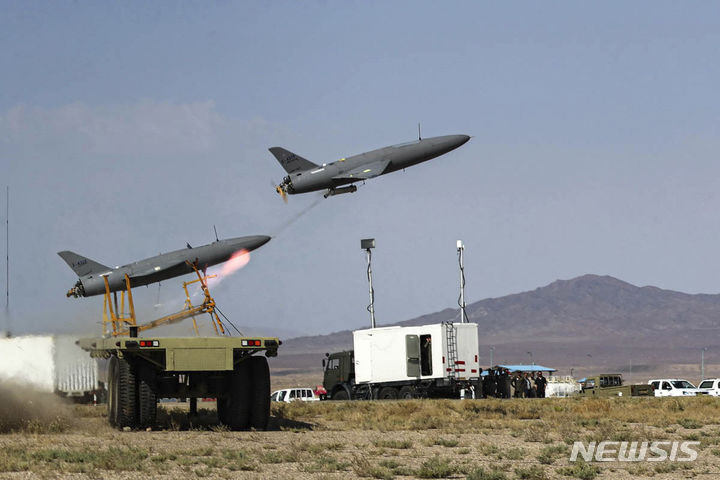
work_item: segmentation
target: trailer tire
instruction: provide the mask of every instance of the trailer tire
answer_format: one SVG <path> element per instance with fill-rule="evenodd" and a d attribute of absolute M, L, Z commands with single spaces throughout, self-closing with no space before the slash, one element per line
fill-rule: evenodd
<path fill-rule="evenodd" d="M 378 398 L 380 400 L 396 400 L 398 397 L 398 390 L 393 387 L 384 387 L 379 391 Z"/>
<path fill-rule="evenodd" d="M 157 399 L 156 395 L 157 387 L 157 383 L 154 369 L 146 365 L 139 369 L 138 390 L 138 414 L 139 426 L 144 427 L 152 426 L 156 423 L 157 413 Z"/>
<path fill-rule="evenodd" d="M 404 386 L 400 389 L 399 393 L 399 397 L 397 398 L 404 399 L 411 399 L 415 398 L 415 391 L 414 387 L 410 386 Z"/>
<path fill-rule="evenodd" d="M 237 365 L 235 370 L 229 377 L 229 397 L 221 410 L 221 414 L 225 417 L 224 423 L 232 430 L 245 430 L 249 427 L 250 415 L 251 387 L 250 378 L 251 380 L 249 364 L 246 360 Z"/>
<path fill-rule="evenodd" d="M 137 424 L 137 390 L 136 386 L 137 382 L 136 376 L 132 365 L 124 358 L 117 358 L 118 367 L 117 396 L 117 421 L 115 426 L 119 428 L 129 427 L 134 428 Z"/>
<path fill-rule="evenodd" d="M 108 365 L 108 395 L 107 410 L 108 420 L 111 426 L 117 426 L 118 416 L 118 410 L 117 406 L 118 402 L 118 380 L 119 374 L 117 357 L 113 355 L 110 357 Z"/>
<path fill-rule="evenodd" d="M 336 400 L 340 401 L 345 400 L 349 400 L 349 396 L 346 390 L 344 389 L 340 389 L 338 390 L 332 394 L 331 400 Z"/>
<path fill-rule="evenodd" d="M 251 379 L 250 418 L 249 427 L 259 430 L 265 430 L 268 424 L 270 413 L 270 376 L 268 363 L 265 357 L 253 356 L 245 360 L 248 364 Z"/>

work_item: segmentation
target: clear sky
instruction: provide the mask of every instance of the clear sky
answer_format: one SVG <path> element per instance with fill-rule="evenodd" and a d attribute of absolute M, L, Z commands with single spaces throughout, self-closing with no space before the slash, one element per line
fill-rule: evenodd
<path fill-rule="evenodd" d="M 69 248 L 104 264 L 117 265 L 214 239 L 213 224 L 222 238 L 266 233 L 277 237 L 253 255 L 250 265 L 214 289 L 219 306 L 237 324 L 267 334 L 320 333 L 368 325 L 365 259 L 359 239 L 373 236 L 377 241 L 373 265 L 378 323 L 389 323 L 457 305 L 458 281 L 455 240 L 466 242 L 467 302 L 519 292 L 587 273 L 608 274 L 633 283 L 696 293 L 720 292 L 720 257 L 715 253 L 720 239 L 720 95 L 720 5 L 713 2 L 275 2 L 16 2 L 0 1 L 0 186 L 10 186 L 10 323 L 16 333 L 56 331 L 98 332 L 102 298 L 66 299 L 64 293 L 77 279 L 55 252 Z M 318 163 L 413 139 L 420 121 L 424 135 L 469 134 L 473 140 L 442 158 L 367 182 L 357 193 L 326 199 L 292 222 L 318 200 L 315 194 L 293 196 L 285 206 L 272 187 L 285 173 L 266 148 L 280 145 Z M 180 279 L 137 291 L 139 308 L 145 316 L 174 307 L 180 299 Z"/>

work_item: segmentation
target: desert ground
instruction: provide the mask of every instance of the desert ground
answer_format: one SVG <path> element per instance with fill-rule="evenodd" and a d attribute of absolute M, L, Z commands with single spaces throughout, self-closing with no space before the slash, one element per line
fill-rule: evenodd
<path fill-rule="evenodd" d="M 189 419 L 185 404 L 163 404 L 157 427 L 147 431 L 116 431 L 105 422 L 105 405 L 68 405 L 55 398 L 4 388 L 0 418 L 0 478 L 20 479 L 31 478 L 113 479 L 130 478 L 291 478 L 296 479 L 399 478 L 540 479 L 549 478 L 605 479 L 646 477 L 660 479 L 720 477 L 720 400 L 713 398 L 593 398 L 482 400 L 427 400 L 294 403 L 273 405 L 270 431 L 232 432 L 217 424 L 214 402 L 200 402 L 198 417 Z M 569 462 L 573 441 L 699 441 L 697 460 L 690 462 Z"/>

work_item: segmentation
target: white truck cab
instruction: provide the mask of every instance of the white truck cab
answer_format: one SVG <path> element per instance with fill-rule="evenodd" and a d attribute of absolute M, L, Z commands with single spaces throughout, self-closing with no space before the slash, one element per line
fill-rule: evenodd
<path fill-rule="evenodd" d="M 720 396 L 720 378 L 715 378 L 713 379 L 704 379 L 698 387 L 698 394 L 701 395 Z"/>
<path fill-rule="evenodd" d="M 683 379 L 654 379 L 647 382 L 654 386 L 654 392 L 656 397 L 677 396 L 696 396 L 699 390 L 691 383 Z"/>
<path fill-rule="evenodd" d="M 295 401 L 319 401 L 319 399 L 311 388 L 291 388 L 287 389 L 284 389 L 273 392 L 270 397 L 271 401 L 289 403 Z"/>

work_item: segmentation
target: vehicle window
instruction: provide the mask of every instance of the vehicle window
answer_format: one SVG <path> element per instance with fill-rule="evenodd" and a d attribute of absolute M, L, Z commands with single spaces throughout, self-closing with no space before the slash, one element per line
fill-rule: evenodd
<path fill-rule="evenodd" d="M 667 382 L 663 382 L 662 385 L 662 389 L 665 390 L 672 390 L 672 389 L 671 385 Z"/>
<path fill-rule="evenodd" d="M 687 381 L 683 380 L 676 380 L 678 381 L 673 381 L 672 384 L 675 388 L 696 388 L 692 384 Z"/>
<path fill-rule="evenodd" d="M 606 377 L 600 377 L 600 387 L 607 387 L 608 385 L 608 378 Z"/>
<path fill-rule="evenodd" d="M 287 392 L 285 391 L 279 391 L 278 394 L 278 401 L 284 401 L 285 397 Z"/>
<path fill-rule="evenodd" d="M 291 390 L 290 393 L 289 398 L 296 398 L 296 390 Z"/>
<path fill-rule="evenodd" d="M 339 359 L 337 358 L 333 358 L 328 361 L 328 369 L 338 369 L 339 367 Z"/>
<path fill-rule="evenodd" d="M 593 378 L 592 380 L 588 380 L 586 383 L 586 388 L 594 388 L 595 386 L 595 381 Z"/>
<path fill-rule="evenodd" d="M 621 385 L 621 381 L 620 377 L 612 377 L 612 382 L 613 386 L 619 386 Z"/>
<path fill-rule="evenodd" d="M 311 389 L 307 389 L 306 392 L 306 394 L 308 398 L 312 398 L 313 397 L 313 393 Z"/>
<path fill-rule="evenodd" d="M 713 388 L 713 380 L 705 380 L 703 381 L 702 381 L 698 388 Z"/>
<path fill-rule="evenodd" d="M 654 381 L 650 383 L 652 385 L 654 389 L 659 389 L 660 387 L 660 382 L 658 381 Z"/>

